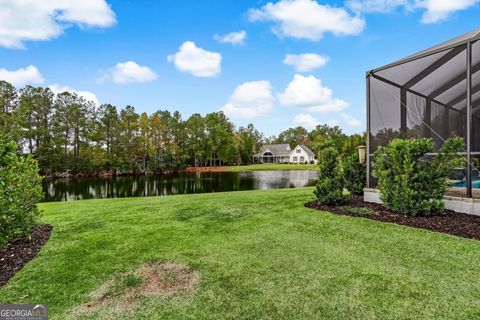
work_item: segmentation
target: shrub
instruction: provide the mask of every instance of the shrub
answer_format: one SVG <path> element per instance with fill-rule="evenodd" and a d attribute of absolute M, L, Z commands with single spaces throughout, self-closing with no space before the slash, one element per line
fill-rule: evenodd
<path fill-rule="evenodd" d="M 16 154 L 17 146 L 14 142 L 8 140 L 4 137 L 0 136 L 0 247 L 9 241 L 17 237 L 27 234 L 37 222 L 40 214 L 37 205 L 42 196 L 41 179 L 38 173 L 38 167 L 37 162 L 30 157 L 24 157 Z"/>
<path fill-rule="evenodd" d="M 427 159 L 426 154 L 434 151 L 433 139 L 426 139 L 408 140 L 396 139 L 390 142 L 388 146 L 379 148 L 376 152 L 374 158 L 374 175 L 378 180 L 378 185 L 381 195 L 381 199 L 388 208 L 399 213 L 411 215 L 428 215 L 442 212 L 444 208 L 443 198 L 448 186 L 447 177 L 451 168 L 458 163 L 459 157 L 456 153 L 463 150 L 463 138 L 451 138 L 444 143 L 437 156 L 432 159 Z"/>
<path fill-rule="evenodd" d="M 323 204 L 336 204 L 343 201 L 343 189 L 344 187 L 343 178 L 340 165 L 338 159 L 339 156 L 337 151 L 333 148 L 326 148 L 320 153 L 319 162 L 320 171 L 319 174 L 319 178 L 314 192 L 319 202 Z"/>
<path fill-rule="evenodd" d="M 351 195 L 362 195 L 364 189 L 366 185 L 366 165 L 359 163 L 358 153 L 356 152 L 351 155 L 344 158 L 342 162 L 342 168 L 345 186 L 345 188 L 349 191 Z"/>

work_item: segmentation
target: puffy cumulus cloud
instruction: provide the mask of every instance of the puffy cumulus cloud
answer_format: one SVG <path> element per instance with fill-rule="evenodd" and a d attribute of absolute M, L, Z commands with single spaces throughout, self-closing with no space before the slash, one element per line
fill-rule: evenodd
<path fill-rule="evenodd" d="M 62 34 L 65 29 L 73 25 L 84 27 L 99 27 L 103 28 L 113 26 L 116 22 L 116 17 L 109 4 L 104 0 L 0 0 L 0 46 L 8 48 L 25 48 L 25 41 L 42 41 L 57 37 Z"/>
<path fill-rule="evenodd" d="M 426 11 L 422 17 L 422 23 L 435 23 L 440 22 L 446 20 L 449 16 L 457 11 L 464 10 L 474 5 L 480 1 L 477 0 L 416 0 L 415 3 L 415 7 L 426 9 Z"/>
<path fill-rule="evenodd" d="M 246 31 L 242 30 L 243 31 L 236 32 L 232 32 L 225 35 L 214 35 L 214 38 L 217 42 L 222 43 L 229 43 L 235 46 L 239 46 L 244 45 L 247 37 L 247 35 Z"/>
<path fill-rule="evenodd" d="M 316 128 L 316 126 L 320 124 L 320 122 L 310 114 L 305 114 L 301 113 L 294 116 L 294 127 L 301 126 L 310 131 Z"/>
<path fill-rule="evenodd" d="M 272 21 L 276 24 L 272 29 L 277 35 L 282 36 L 317 41 L 321 39 L 325 33 L 329 32 L 337 36 L 350 35 L 356 35 L 362 32 L 365 26 L 365 21 L 360 15 L 351 15 L 348 11 L 343 8 L 320 4 L 315 0 L 280 0 L 274 4 L 270 2 L 258 9 L 250 9 L 248 18 L 252 21 Z"/>
<path fill-rule="evenodd" d="M 251 82 L 246 82 L 238 86 L 230 97 L 229 100 L 221 109 L 227 116 L 234 118 L 239 118 L 248 119 L 260 117 L 269 113 L 273 110 L 274 98 L 272 92 L 272 87 L 269 81 L 253 81 Z"/>
<path fill-rule="evenodd" d="M 324 66 L 328 62 L 328 58 L 324 56 L 318 54 L 310 53 L 305 53 L 303 54 L 287 54 L 283 62 L 285 64 L 289 65 L 294 66 L 297 72 L 307 72 L 312 70 Z"/>
<path fill-rule="evenodd" d="M 92 102 L 97 106 L 101 105 L 99 100 L 93 92 L 88 91 L 76 90 L 68 86 L 62 86 L 58 84 L 53 84 L 48 86 L 52 91 L 55 95 L 65 92 L 75 93 L 79 96 L 83 97 L 86 101 Z"/>
<path fill-rule="evenodd" d="M 176 69 L 182 72 L 189 73 L 197 77 L 212 77 L 218 75 L 221 71 L 222 54 L 215 52 L 211 52 L 201 48 L 197 47 L 195 43 L 191 41 L 185 41 L 179 48 L 178 52 L 167 57 L 167 60 L 175 65 Z"/>
<path fill-rule="evenodd" d="M 32 85 L 44 83 L 44 79 L 39 70 L 33 65 L 29 65 L 28 67 L 10 71 L 4 68 L 0 68 L 0 80 L 6 81 L 19 88 L 28 85 Z"/>
<path fill-rule="evenodd" d="M 283 92 L 279 94 L 279 99 L 282 104 L 286 106 L 298 107 L 311 112 L 326 113 L 337 112 L 341 111 L 350 105 L 346 102 L 334 97 L 333 90 L 327 87 L 323 86 L 321 80 L 313 76 L 304 76 L 296 74 L 291 82 L 287 86 Z"/>
<path fill-rule="evenodd" d="M 454 13 L 458 11 L 467 9 L 478 3 L 480 0 L 349 0 L 347 2 L 347 6 L 356 12 L 368 13 L 371 12 L 390 12 L 402 7 L 408 11 L 421 10 L 425 10 L 421 21 L 424 23 L 435 23 L 443 21 L 449 18 Z"/>
<path fill-rule="evenodd" d="M 101 105 L 99 100 L 94 93 L 93 93 L 89 91 L 75 90 L 68 86 L 62 86 L 58 84 L 53 84 L 48 86 L 52 91 L 55 95 L 65 92 L 75 93 L 79 96 L 83 97 L 86 101 L 92 102 L 97 106 Z"/>
<path fill-rule="evenodd" d="M 157 74 L 152 70 L 148 67 L 140 65 L 133 61 L 128 61 L 122 62 L 116 64 L 114 68 L 105 72 L 101 72 L 101 76 L 97 79 L 97 83 L 102 83 L 111 80 L 115 83 L 118 84 L 141 83 L 145 83 L 153 81 L 157 78 Z"/>
<path fill-rule="evenodd" d="M 359 127 L 363 125 L 362 121 L 353 117 L 346 113 L 341 113 L 341 116 L 344 123 L 351 127 Z"/>

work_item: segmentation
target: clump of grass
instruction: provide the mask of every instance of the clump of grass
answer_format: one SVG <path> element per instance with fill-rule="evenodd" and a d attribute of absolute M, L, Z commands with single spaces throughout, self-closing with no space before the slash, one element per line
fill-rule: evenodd
<path fill-rule="evenodd" d="M 375 215 L 376 213 L 375 211 L 369 208 L 361 207 L 343 206 L 339 208 L 350 213 L 355 214 L 367 216 L 370 215 Z"/>
<path fill-rule="evenodd" d="M 123 294 L 127 289 L 139 287 L 143 282 L 143 281 L 142 277 L 130 273 L 123 276 L 121 278 L 114 282 L 112 286 L 108 292 L 107 295 L 112 296 L 117 296 Z"/>
<path fill-rule="evenodd" d="M 173 272 L 166 272 L 164 278 L 166 281 L 171 282 L 177 281 L 177 275 Z"/>

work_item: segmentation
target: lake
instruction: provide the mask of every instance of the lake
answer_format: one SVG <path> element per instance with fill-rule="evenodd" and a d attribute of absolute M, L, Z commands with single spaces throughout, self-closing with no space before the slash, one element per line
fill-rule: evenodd
<path fill-rule="evenodd" d="M 305 187 L 315 185 L 318 175 L 318 171 L 300 170 L 277 170 L 275 171 L 214 172 L 184 173 L 165 175 L 130 176 L 85 178 L 77 179 L 63 179 L 44 181 L 43 187 L 45 195 L 44 202 L 59 201 L 69 201 L 87 199 L 133 197 L 153 196 L 183 194 L 232 191 L 253 190 Z"/>

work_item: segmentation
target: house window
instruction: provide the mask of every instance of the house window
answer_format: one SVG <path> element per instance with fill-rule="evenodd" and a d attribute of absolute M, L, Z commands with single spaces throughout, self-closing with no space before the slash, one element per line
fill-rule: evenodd
<path fill-rule="evenodd" d="M 298 157 L 294 156 L 293 158 L 293 162 L 297 162 L 298 161 Z"/>
<path fill-rule="evenodd" d="M 297 153 L 301 153 L 301 149 L 297 149 L 296 152 Z"/>
<path fill-rule="evenodd" d="M 300 158 L 300 162 L 304 162 L 305 160 L 305 159 L 302 155 Z"/>

